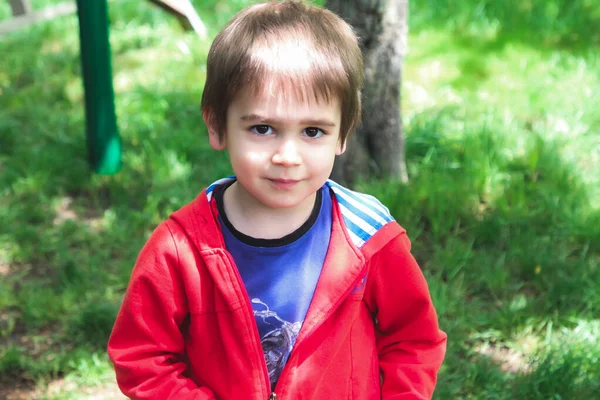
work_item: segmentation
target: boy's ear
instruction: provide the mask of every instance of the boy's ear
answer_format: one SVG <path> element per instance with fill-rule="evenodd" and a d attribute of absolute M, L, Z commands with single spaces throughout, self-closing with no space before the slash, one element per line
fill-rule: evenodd
<path fill-rule="evenodd" d="M 338 156 L 344 153 L 346 149 L 346 140 L 342 143 L 343 142 L 339 141 L 336 148 L 336 155 Z"/>
<path fill-rule="evenodd" d="M 208 130 L 209 139 L 209 143 L 212 148 L 218 151 L 226 149 L 225 137 L 221 138 L 219 134 L 218 123 L 217 125 L 216 117 L 212 111 L 207 109 L 203 109 L 202 112 L 203 117 Z"/>

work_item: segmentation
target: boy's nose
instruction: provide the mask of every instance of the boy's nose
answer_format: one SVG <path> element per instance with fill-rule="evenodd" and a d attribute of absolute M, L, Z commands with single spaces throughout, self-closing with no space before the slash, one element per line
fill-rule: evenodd
<path fill-rule="evenodd" d="M 296 166 L 301 164 L 302 160 L 298 150 L 298 144 L 292 139 L 288 139 L 283 141 L 273 156 L 272 160 L 274 164 L 278 164 L 284 166 Z"/>

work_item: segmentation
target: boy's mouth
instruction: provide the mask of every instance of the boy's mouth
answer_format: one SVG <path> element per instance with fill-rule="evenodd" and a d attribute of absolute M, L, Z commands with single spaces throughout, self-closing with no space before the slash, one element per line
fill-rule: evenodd
<path fill-rule="evenodd" d="M 288 189 L 294 187 L 299 181 L 300 180 L 282 179 L 269 179 L 269 180 L 272 184 L 278 188 L 283 189 Z"/>

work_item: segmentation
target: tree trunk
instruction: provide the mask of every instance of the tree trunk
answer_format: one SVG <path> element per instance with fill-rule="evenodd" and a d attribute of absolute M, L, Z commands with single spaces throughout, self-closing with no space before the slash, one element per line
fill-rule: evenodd
<path fill-rule="evenodd" d="M 9 0 L 9 3 L 12 10 L 12 15 L 15 16 L 19 16 L 24 15 L 30 12 L 31 12 L 31 8 L 30 1 L 28 0 Z"/>
<path fill-rule="evenodd" d="M 404 138 L 400 111 L 401 79 L 402 63 L 407 47 L 408 21 L 408 0 L 326 0 L 326 7 L 338 14 L 353 26 L 361 41 L 361 46 L 365 59 L 365 86 L 363 92 L 363 120 L 362 125 L 349 140 L 347 152 L 337 159 L 332 178 L 346 184 L 351 184 L 359 179 L 378 178 L 387 178 L 398 179 L 406 182 L 408 178 L 405 160 Z"/>

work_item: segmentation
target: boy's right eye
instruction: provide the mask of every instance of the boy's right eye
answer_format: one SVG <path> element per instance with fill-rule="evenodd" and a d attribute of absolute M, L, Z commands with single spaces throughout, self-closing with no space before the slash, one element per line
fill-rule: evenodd
<path fill-rule="evenodd" d="M 256 134 L 259 135 L 267 135 L 272 134 L 272 128 L 268 125 L 256 125 L 251 127 L 251 131 Z"/>

